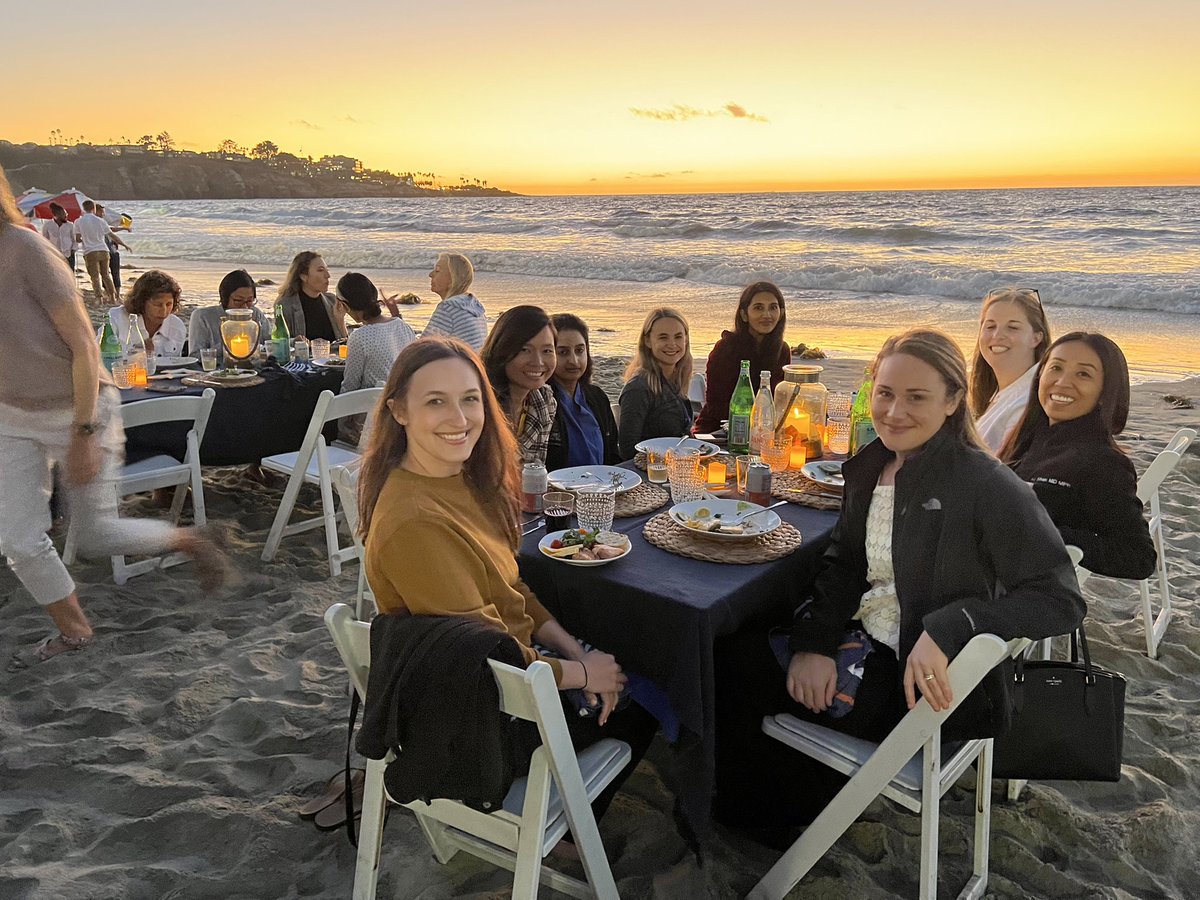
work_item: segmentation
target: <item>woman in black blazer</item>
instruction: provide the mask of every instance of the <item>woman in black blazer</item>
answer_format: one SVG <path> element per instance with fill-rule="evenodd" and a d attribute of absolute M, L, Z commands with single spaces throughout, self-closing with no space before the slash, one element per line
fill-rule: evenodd
<path fill-rule="evenodd" d="M 588 327 L 582 319 L 572 314 L 558 314 L 550 317 L 556 336 L 557 360 L 551 383 L 557 403 L 557 408 L 549 438 L 546 465 L 549 471 L 577 465 L 615 465 L 620 462 L 617 427 L 609 398 L 603 389 L 591 383 L 593 368 Z"/>
<path fill-rule="evenodd" d="M 1072 332 L 1055 341 L 1041 360 L 1024 417 L 1001 451 L 1001 458 L 1024 480 L 1029 482 L 1067 544 L 1078 546 L 1083 552 L 1082 566 L 1095 573 L 1119 578 L 1142 579 L 1153 573 L 1156 554 L 1137 492 L 1137 478 L 1133 465 L 1113 439 L 1126 425 L 1130 396 L 1127 362 L 1118 345 L 1100 333 Z"/>
<path fill-rule="evenodd" d="M 787 712 L 867 740 L 881 741 L 923 694 L 936 711 L 951 705 L 948 662 L 978 633 L 1035 639 L 1070 632 L 1086 613 L 1069 557 L 1054 525 L 1026 484 L 980 446 L 966 402 L 966 362 L 953 340 L 937 331 L 913 330 L 887 340 L 876 360 L 871 414 L 879 437 L 844 464 L 844 504 L 808 601 L 797 610 L 788 640 L 772 646 L 763 631 L 746 631 L 722 647 L 717 660 L 717 817 L 731 825 L 798 824 L 811 820 L 842 786 L 845 778 L 761 734 L 762 716 Z M 992 736 L 1008 726 L 1007 687 L 1000 666 L 963 702 L 942 732 L 948 736 Z M 836 661 L 847 634 L 857 631 L 865 652 L 854 696 Z"/>

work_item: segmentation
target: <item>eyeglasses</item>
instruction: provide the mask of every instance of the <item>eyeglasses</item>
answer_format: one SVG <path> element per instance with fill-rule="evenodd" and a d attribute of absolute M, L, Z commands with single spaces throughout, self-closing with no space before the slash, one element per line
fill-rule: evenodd
<path fill-rule="evenodd" d="M 1025 287 L 1011 288 L 1005 288 L 991 289 L 985 297 L 985 300 L 989 299 L 996 295 L 1009 294 L 1031 298 L 1041 307 L 1040 295 L 1038 289 Z"/>
<path fill-rule="evenodd" d="M 231 308 L 250 308 L 257 304 L 257 297 L 245 300 L 231 298 L 228 302 L 228 306 Z"/>

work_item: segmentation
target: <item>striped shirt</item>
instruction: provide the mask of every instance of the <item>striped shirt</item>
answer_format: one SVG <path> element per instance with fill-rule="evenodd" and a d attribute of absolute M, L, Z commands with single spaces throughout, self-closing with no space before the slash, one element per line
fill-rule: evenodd
<path fill-rule="evenodd" d="M 422 336 L 433 336 L 438 335 L 455 338 L 464 342 L 478 353 L 484 344 L 487 333 L 487 320 L 482 304 L 471 294 L 462 294 L 449 297 L 438 303 L 424 331 Z"/>

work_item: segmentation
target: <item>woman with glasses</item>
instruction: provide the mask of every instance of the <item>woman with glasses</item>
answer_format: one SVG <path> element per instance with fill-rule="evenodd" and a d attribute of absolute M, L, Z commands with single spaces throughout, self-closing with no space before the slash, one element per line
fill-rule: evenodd
<path fill-rule="evenodd" d="M 1003 288 L 989 292 L 983 301 L 976 347 L 972 363 L 969 396 L 971 409 L 977 418 L 977 430 L 985 445 L 994 452 L 998 451 L 1024 414 L 1037 365 L 1050 341 L 1049 327 L 1037 289 Z"/>
<path fill-rule="evenodd" d="M 555 370 L 556 362 L 555 332 L 549 316 L 540 307 L 521 305 L 508 309 L 500 316 L 483 346 L 481 357 L 489 380 L 515 434 L 521 463 L 546 462 L 549 438 L 557 410 L 554 392 L 548 383 Z"/>
<path fill-rule="evenodd" d="M 657 437 L 682 437 L 690 432 L 692 423 L 692 409 L 686 394 L 693 366 L 688 325 L 682 314 L 668 307 L 653 309 L 647 316 L 640 333 L 636 353 L 625 372 L 626 382 L 620 396 L 619 450 L 623 459 L 632 459 L 636 452 L 636 445 L 644 440 Z"/>
<path fill-rule="evenodd" d="M 205 349 L 223 348 L 220 326 L 223 316 L 230 309 L 252 309 L 252 317 L 259 327 L 260 340 L 266 340 L 270 333 L 271 327 L 265 316 L 256 306 L 257 301 L 255 280 L 246 270 L 241 269 L 230 272 L 222 278 L 218 288 L 219 305 L 196 309 L 190 317 L 189 332 L 189 352 L 194 355 Z"/>
<path fill-rule="evenodd" d="M 1156 554 L 1137 492 L 1136 471 L 1114 439 L 1126 425 L 1131 394 L 1126 360 L 1118 345 L 1101 334 L 1073 331 L 1052 344 L 1037 369 L 1024 417 L 999 454 L 1023 480 L 1029 482 L 1065 541 L 1083 550 L 1082 566 L 1093 572 L 1117 578 L 1144 579 L 1153 572 Z"/>

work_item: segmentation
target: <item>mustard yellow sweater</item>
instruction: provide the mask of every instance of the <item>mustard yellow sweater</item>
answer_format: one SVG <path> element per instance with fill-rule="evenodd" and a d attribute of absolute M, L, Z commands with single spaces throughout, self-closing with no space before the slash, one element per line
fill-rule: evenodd
<path fill-rule="evenodd" d="M 552 617 L 520 577 L 516 557 L 491 513 L 479 506 L 461 474 L 447 478 L 432 478 L 397 468 L 390 474 L 377 500 L 365 546 L 366 574 L 381 614 L 406 610 L 414 615 L 462 615 L 481 620 L 507 632 L 520 644 L 528 663 L 540 657 L 531 646 L 533 634 Z M 557 659 L 548 659 L 557 681 L 561 681 L 561 665 Z"/>

